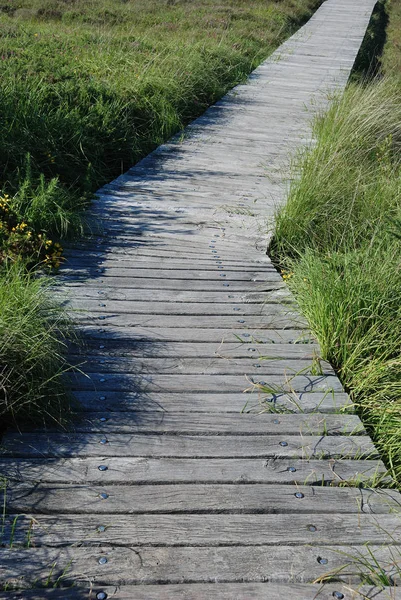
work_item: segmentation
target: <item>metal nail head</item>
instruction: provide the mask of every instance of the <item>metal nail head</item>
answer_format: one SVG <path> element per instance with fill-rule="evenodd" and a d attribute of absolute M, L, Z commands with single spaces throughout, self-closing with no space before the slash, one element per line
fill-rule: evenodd
<path fill-rule="evenodd" d="M 287 445 L 289 444 L 285 441 L 281 441 L 280 444 L 280 446 L 285 447 L 289 446 Z"/>
<path fill-rule="evenodd" d="M 304 498 L 304 494 L 300 492 L 297 492 L 293 495 L 297 498 L 300 499 Z"/>
<path fill-rule="evenodd" d="M 107 593 L 103 592 L 98 592 L 96 596 L 96 600 L 107 600 L 108 596 Z"/>
<path fill-rule="evenodd" d="M 108 467 L 105 465 L 99 465 L 98 468 L 99 471 L 103 472 L 108 470 Z"/>
<path fill-rule="evenodd" d="M 327 565 L 328 563 L 328 559 L 320 557 L 318 557 L 317 560 L 318 563 L 322 565 Z"/>

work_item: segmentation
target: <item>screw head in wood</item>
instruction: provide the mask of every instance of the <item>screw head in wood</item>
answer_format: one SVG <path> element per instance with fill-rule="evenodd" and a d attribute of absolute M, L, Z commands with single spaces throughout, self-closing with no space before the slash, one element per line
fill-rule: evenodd
<path fill-rule="evenodd" d="M 298 470 L 294 467 L 289 467 L 288 466 L 287 471 L 292 473 L 297 471 Z"/>
<path fill-rule="evenodd" d="M 99 349 L 103 349 L 106 347 L 104 345 L 100 345 L 99 348 Z"/>
<path fill-rule="evenodd" d="M 279 424 L 280 422 L 278 419 L 274 419 L 273 422 L 273 424 Z"/>
<path fill-rule="evenodd" d="M 106 445 L 108 442 L 107 438 L 101 438 L 99 443 L 103 445 Z"/>
<path fill-rule="evenodd" d="M 322 565 L 327 565 L 328 563 L 328 559 L 326 558 L 318 557 L 317 560 L 318 563 Z"/>
<path fill-rule="evenodd" d="M 97 527 L 97 531 L 101 533 L 106 531 L 106 527 L 103 525 L 101 525 Z M 102 563 L 100 564 L 104 564 L 106 563 Z M 106 561 L 107 563 L 107 558 Z"/>
<path fill-rule="evenodd" d="M 103 472 L 108 470 L 108 467 L 105 465 L 99 465 L 98 468 L 99 471 Z"/>
<path fill-rule="evenodd" d="M 227 283 L 223 283 L 224 288 L 225 287 L 229 287 L 229 284 Z"/>
<path fill-rule="evenodd" d="M 288 446 L 288 443 L 286 441 L 281 441 L 279 444 L 281 445 L 279 446 L 286 447 Z"/>
<path fill-rule="evenodd" d="M 100 420 L 100 422 L 106 422 L 108 419 L 105 417 L 101 417 Z"/>
<path fill-rule="evenodd" d="M 104 499 L 108 499 L 108 497 L 109 497 L 107 493 L 103 492 L 102 491 L 99 495 L 100 498 L 106 500 Z"/>
<path fill-rule="evenodd" d="M 237 321 L 240 323 L 245 323 L 245 320 L 241 319 Z"/>
<path fill-rule="evenodd" d="M 297 498 L 300 499 L 304 498 L 304 494 L 300 492 L 297 492 L 293 495 Z"/>
<path fill-rule="evenodd" d="M 333 595 L 333 597 L 339 600 L 341 600 L 345 598 L 344 594 L 340 592 L 336 591 L 334 591 L 332 595 Z"/>
<path fill-rule="evenodd" d="M 226 274 L 220 274 L 220 277 L 226 277 Z"/>
<path fill-rule="evenodd" d="M 243 335 L 243 337 L 248 337 L 246 338 L 250 337 L 250 334 L 249 333 L 245 333 L 241 335 Z"/>
<path fill-rule="evenodd" d="M 307 526 L 307 529 L 311 532 L 315 532 L 317 531 L 317 527 L 311 524 Z"/>
<path fill-rule="evenodd" d="M 97 317 L 100 319 L 98 320 L 105 320 L 106 318 L 106 317 L 102 315 L 102 316 Z"/>
<path fill-rule="evenodd" d="M 106 398 L 106 396 L 101 396 L 100 395 L 99 400 L 104 401 Z"/>
<path fill-rule="evenodd" d="M 107 600 L 108 596 L 105 592 L 98 592 L 96 596 L 96 600 Z"/>

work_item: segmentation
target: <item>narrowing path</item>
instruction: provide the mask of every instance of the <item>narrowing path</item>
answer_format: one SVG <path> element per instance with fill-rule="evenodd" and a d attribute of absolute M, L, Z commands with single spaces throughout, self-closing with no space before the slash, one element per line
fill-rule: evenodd
<path fill-rule="evenodd" d="M 83 414 L 71 431 L 8 432 L 0 469 L 9 479 L 0 563 L 1 582 L 34 589 L 0 594 L 3 599 L 86 598 L 125 600 L 293 600 L 371 598 L 395 598 L 395 589 L 380 590 L 366 576 L 376 560 L 391 583 L 398 544 L 400 494 L 392 489 L 373 489 L 385 469 L 331 366 L 319 359 L 319 348 L 265 251 L 276 205 L 285 200 L 288 183 L 288 157 L 311 138 L 311 115 L 327 104 L 331 93 L 344 89 L 376 0 L 326 0 L 313 18 L 254 72 L 247 83 L 237 87 L 178 136 L 156 150 L 127 173 L 102 189 L 92 211 L 98 234 L 71 249 L 60 279 L 60 292 L 74 310 L 87 342 L 85 350 L 72 349 L 72 357 L 83 369 L 71 381 Z M 38 590 L 51 581 L 62 589 Z"/>

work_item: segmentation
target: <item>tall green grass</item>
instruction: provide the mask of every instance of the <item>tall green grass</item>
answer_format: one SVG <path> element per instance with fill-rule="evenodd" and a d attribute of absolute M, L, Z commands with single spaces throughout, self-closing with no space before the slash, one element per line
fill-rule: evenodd
<path fill-rule="evenodd" d="M 25 266 L 14 263 L 1 271 L 0 276 L 0 418 L 3 426 L 11 422 L 43 422 L 64 423 L 71 410 L 71 403 L 62 381 L 62 376 L 69 367 L 64 358 L 65 342 L 66 337 L 71 335 L 70 324 L 57 303 L 51 300 L 50 280 L 35 277 L 27 272 Z"/>
<path fill-rule="evenodd" d="M 337 370 L 395 477 L 401 482 L 401 255 L 399 222 L 401 215 L 401 100 L 399 84 L 392 79 L 383 79 L 367 85 L 350 85 L 342 98 L 336 99 L 327 114 L 316 121 L 314 131 L 316 145 L 299 156 L 297 167 L 298 178 L 293 184 L 287 205 L 278 213 L 275 239 L 272 248 L 274 258 L 290 273 L 289 284 L 320 342 L 324 358 L 330 360 Z"/>

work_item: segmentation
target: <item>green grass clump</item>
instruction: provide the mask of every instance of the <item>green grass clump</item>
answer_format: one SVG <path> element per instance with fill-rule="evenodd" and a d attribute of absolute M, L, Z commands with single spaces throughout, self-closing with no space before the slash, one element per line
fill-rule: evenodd
<path fill-rule="evenodd" d="M 69 368 L 63 356 L 65 348 L 65 337 L 71 333 L 69 323 L 56 302 L 52 301 L 50 291 L 51 281 L 47 278 L 37 278 L 26 272 L 25 266 L 14 263 L 0 273 L 0 415 L 3 426 L 7 422 L 49 422 L 64 423 L 70 410 L 69 400 L 62 382 L 62 375 Z"/>
<path fill-rule="evenodd" d="M 272 249 L 275 258 L 286 270 L 286 278 L 321 345 L 323 356 L 334 365 L 394 474 L 401 483 L 401 236 L 401 98 L 397 81 L 384 79 L 364 86 L 350 85 L 342 98 L 334 101 L 327 115 L 318 119 L 315 125 L 316 145 L 301 156 L 297 166 L 298 180 L 293 184 L 287 205 L 278 213 L 276 235 Z"/>

